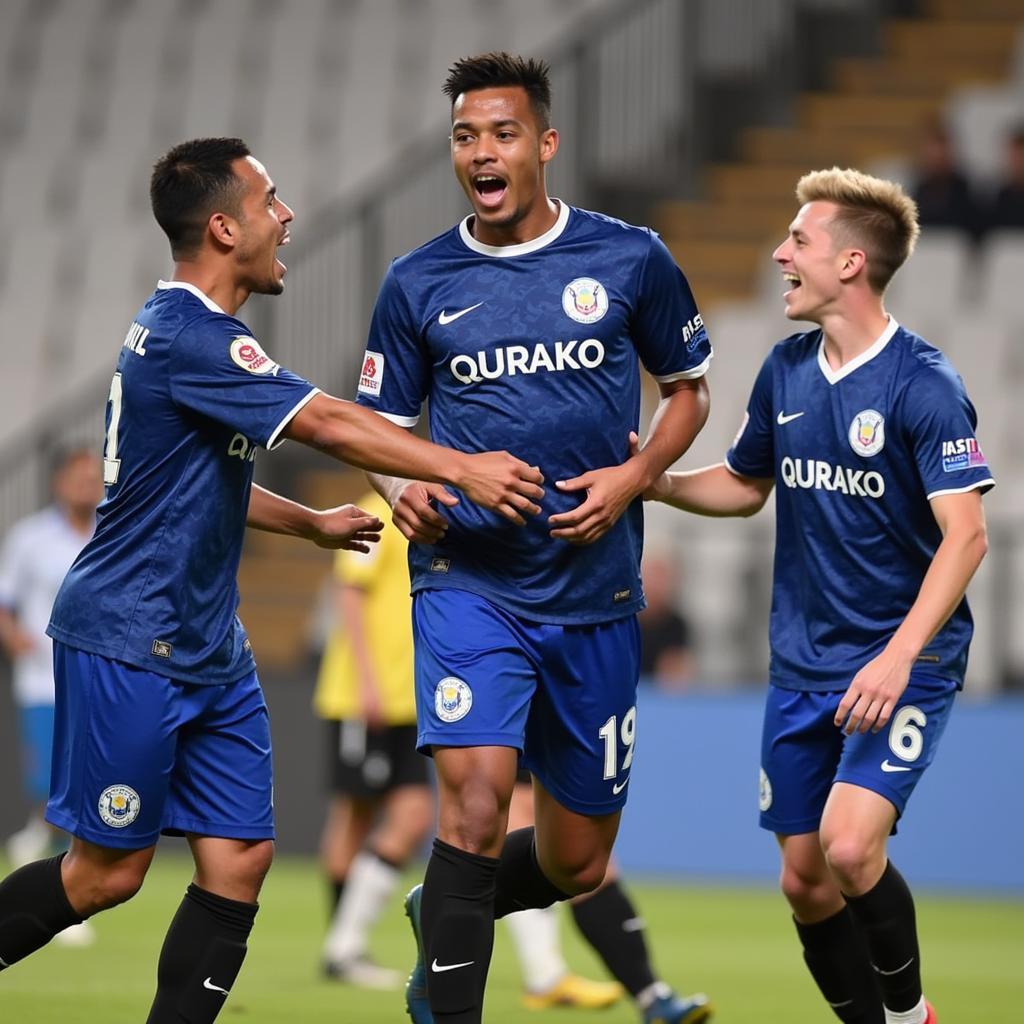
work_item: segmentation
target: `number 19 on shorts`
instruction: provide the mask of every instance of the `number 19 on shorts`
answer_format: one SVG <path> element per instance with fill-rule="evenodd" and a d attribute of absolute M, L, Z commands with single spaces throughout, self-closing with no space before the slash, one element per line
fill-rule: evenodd
<path fill-rule="evenodd" d="M 604 780 L 615 779 L 621 771 L 627 771 L 632 764 L 636 734 L 636 706 L 634 705 L 623 715 L 620 726 L 617 716 L 610 716 L 597 733 L 604 743 Z M 618 743 L 619 739 L 626 749 L 620 766 L 618 760 Z"/>

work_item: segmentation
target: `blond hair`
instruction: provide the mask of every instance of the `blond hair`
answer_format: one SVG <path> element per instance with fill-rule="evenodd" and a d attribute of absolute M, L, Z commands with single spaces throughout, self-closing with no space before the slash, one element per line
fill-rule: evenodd
<path fill-rule="evenodd" d="M 798 181 L 795 194 L 801 205 L 811 202 L 824 201 L 836 204 L 839 208 L 831 222 L 833 238 L 840 247 L 854 245 L 863 249 L 867 257 L 867 279 L 875 293 L 882 294 L 895 273 L 911 254 L 920 232 L 917 205 L 898 183 L 870 176 L 854 169 L 834 168 L 809 172 Z"/>

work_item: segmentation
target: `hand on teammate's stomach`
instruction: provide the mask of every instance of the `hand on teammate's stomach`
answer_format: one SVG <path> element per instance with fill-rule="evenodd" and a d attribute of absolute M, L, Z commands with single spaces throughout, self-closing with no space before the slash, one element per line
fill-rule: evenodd
<path fill-rule="evenodd" d="M 612 528 L 638 494 L 639 479 L 635 468 L 628 461 L 621 465 L 592 470 L 569 480 L 556 482 L 556 486 L 560 492 L 586 491 L 585 500 L 575 509 L 549 517 L 550 537 L 581 545 L 594 543 Z"/>
<path fill-rule="evenodd" d="M 544 498 L 543 475 L 537 467 L 531 466 L 505 451 L 477 453 L 467 456 L 464 473 L 459 482 L 459 489 L 474 503 L 497 512 L 518 525 L 526 524 L 522 514 L 537 515 L 542 510 L 536 502 Z"/>

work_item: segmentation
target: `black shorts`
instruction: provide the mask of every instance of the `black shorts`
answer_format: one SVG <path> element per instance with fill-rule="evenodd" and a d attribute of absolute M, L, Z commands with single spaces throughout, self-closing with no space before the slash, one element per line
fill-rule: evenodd
<path fill-rule="evenodd" d="M 429 759 L 416 751 L 417 728 L 415 724 L 386 727 L 370 730 L 359 720 L 327 720 L 328 785 L 335 794 L 363 798 L 381 797 L 402 785 L 429 785 Z"/>

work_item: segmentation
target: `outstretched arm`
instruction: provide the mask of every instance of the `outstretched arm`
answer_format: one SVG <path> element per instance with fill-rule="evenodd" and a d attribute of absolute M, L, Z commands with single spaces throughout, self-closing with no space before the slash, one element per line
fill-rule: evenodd
<path fill-rule="evenodd" d="M 611 528 L 634 499 L 644 493 L 663 472 L 687 450 L 707 419 L 709 404 L 707 383 L 703 377 L 696 380 L 682 380 L 660 385 L 662 400 L 653 419 L 649 436 L 641 451 L 634 449 L 629 459 L 621 465 L 595 469 L 570 480 L 557 482 L 556 486 L 562 491 L 586 491 L 585 499 L 576 509 L 550 517 L 550 536 L 577 544 L 592 544 Z"/>
<path fill-rule="evenodd" d="M 849 735 L 856 730 L 878 732 L 887 724 L 907 685 L 912 667 L 921 652 L 939 631 L 962 600 L 967 586 L 987 551 L 987 536 L 980 490 L 942 495 L 931 499 L 932 511 L 943 535 L 914 602 L 907 615 L 882 652 L 857 673 L 837 709 L 834 723 Z"/>
<path fill-rule="evenodd" d="M 369 544 L 379 541 L 383 523 L 376 517 L 353 505 L 344 505 L 336 508 L 320 511 L 309 508 L 257 485 L 252 485 L 246 521 L 247 526 L 259 530 L 311 540 L 319 546 L 330 549 L 342 548 L 366 552 Z"/>
<path fill-rule="evenodd" d="M 663 473 L 644 494 L 645 499 L 659 501 L 691 513 L 713 517 L 750 516 L 761 509 L 771 493 L 774 483 L 773 478 L 748 477 L 733 472 L 723 462 L 694 470 Z"/>
<path fill-rule="evenodd" d="M 469 454 L 442 447 L 416 437 L 367 408 L 319 393 L 299 410 L 283 431 L 284 436 L 322 451 L 340 460 L 369 471 L 437 483 L 448 483 L 462 491 L 475 503 L 494 510 L 516 523 L 523 524 L 522 513 L 537 514 L 541 510 L 535 502 L 541 498 L 543 477 L 539 470 L 505 452 Z"/>

